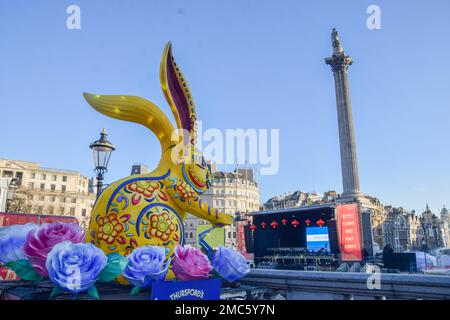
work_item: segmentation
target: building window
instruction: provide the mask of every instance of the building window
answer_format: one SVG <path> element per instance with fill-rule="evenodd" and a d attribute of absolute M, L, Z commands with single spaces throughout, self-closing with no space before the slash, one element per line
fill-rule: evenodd
<path fill-rule="evenodd" d="M 48 212 L 49 214 L 53 214 L 54 212 L 54 207 L 53 206 L 49 206 L 48 208 Z"/>
<path fill-rule="evenodd" d="M 57 181 L 57 175 L 52 175 L 52 181 Z"/>
<path fill-rule="evenodd" d="M 61 202 L 65 202 L 64 203 L 66 202 L 66 198 L 64 196 L 61 200 Z"/>
<path fill-rule="evenodd" d="M 64 215 L 65 211 L 65 208 L 64 207 L 60 207 L 60 211 L 61 215 Z"/>
<path fill-rule="evenodd" d="M 36 173 L 31 173 L 30 176 L 31 179 L 35 179 L 36 177 Z"/>
<path fill-rule="evenodd" d="M 11 171 L 5 171 L 7 170 L 3 171 L 2 177 L 11 178 L 13 177 L 13 172 Z"/>
<path fill-rule="evenodd" d="M 72 203 L 76 203 L 76 198 L 72 198 L 71 201 Z"/>
<path fill-rule="evenodd" d="M 82 216 L 85 217 L 87 213 L 87 210 L 86 209 L 82 209 Z"/>
<path fill-rule="evenodd" d="M 61 188 L 62 192 L 66 192 L 66 185 L 62 185 Z"/>
<path fill-rule="evenodd" d="M 41 174 L 41 180 L 46 180 L 46 174 Z"/>
<path fill-rule="evenodd" d="M 62 180 L 63 182 L 67 182 L 67 176 L 62 176 Z"/>
<path fill-rule="evenodd" d="M 55 184 L 51 184 L 51 191 L 55 191 L 56 189 L 56 185 Z"/>
<path fill-rule="evenodd" d="M 70 208 L 70 213 L 73 217 L 75 214 L 75 208 L 71 207 L 73 208 Z"/>
<path fill-rule="evenodd" d="M 56 197 L 54 196 L 52 196 L 51 199 L 52 202 L 55 202 L 56 201 Z"/>
<path fill-rule="evenodd" d="M 21 183 L 23 179 L 23 172 L 16 172 L 15 176 L 16 180 L 17 178 L 18 180 L 17 184 L 20 185 L 21 185 Z"/>
<path fill-rule="evenodd" d="M 30 189 L 34 189 L 34 183 L 32 182 L 31 181 L 28 185 L 28 186 Z"/>
<path fill-rule="evenodd" d="M 40 189 L 41 191 L 45 190 L 45 184 L 41 183 L 40 185 Z"/>

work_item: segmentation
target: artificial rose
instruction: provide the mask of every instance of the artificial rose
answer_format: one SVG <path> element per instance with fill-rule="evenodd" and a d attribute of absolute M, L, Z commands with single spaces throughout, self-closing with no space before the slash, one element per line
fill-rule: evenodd
<path fill-rule="evenodd" d="M 83 242 L 85 234 L 81 228 L 75 223 L 68 223 L 54 222 L 56 223 L 44 224 L 28 233 L 27 239 L 23 247 L 23 251 L 31 264 L 39 275 L 44 276 L 48 276 L 48 272 L 46 269 L 46 258 L 51 249 L 57 244 L 67 240 L 73 243 L 78 243 Z"/>
<path fill-rule="evenodd" d="M 150 286 L 153 281 L 163 281 L 167 273 L 170 263 L 170 258 L 165 264 L 164 261 L 166 257 L 165 248 L 156 246 L 143 246 L 135 249 L 128 257 L 128 264 L 123 273 L 124 278 L 132 285 L 138 288 L 145 288 Z"/>
<path fill-rule="evenodd" d="M 213 268 L 221 277 L 230 282 L 235 281 L 245 276 L 250 270 L 247 264 L 247 262 L 244 256 L 234 249 L 221 246 L 220 245 L 215 252 L 212 259 Z"/>
<path fill-rule="evenodd" d="M 11 261 L 26 259 L 26 257 L 23 251 L 23 246 L 26 240 L 28 233 L 38 227 L 35 223 L 28 223 L 23 225 L 13 225 L 1 228 L 0 229 L 0 262 L 5 264 Z"/>
<path fill-rule="evenodd" d="M 207 279 L 210 271 L 213 269 L 207 257 L 200 249 L 192 247 L 189 245 L 183 246 L 177 245 L 174 250 L 175 256 L 174 261 L 172 266 L 172 270 L 177 278 L 182 281 Z"/>
<path fill-rule="evenodd" d="M 51 281 L 63 290 L 77 293 L 87 291 L 92 287 L 99 278 L 101 272 L 107 264 L 107 258 L 102 250 L 90 243 L 73 243 L 69 241 L 65 241 L 56 244 L 48 254 L 46 262 L 46 267 Z"/>

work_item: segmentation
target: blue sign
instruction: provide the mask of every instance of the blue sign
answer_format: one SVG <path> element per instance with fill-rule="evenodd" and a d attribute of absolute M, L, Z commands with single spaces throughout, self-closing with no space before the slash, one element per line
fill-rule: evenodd
<path fill-rule="evenodd" d="M 207 280 L 185 281 L 166 281 L 153 283 L 152 288 L 152 294 L 151 299 L 154 300 L 219 300 L 220 298 L 221 279 L 209 279 Z"/>
<path fill-rule="evenodd" d="M 307 229 L 306 227 L 307 248 L 309 251 L 316 252 L 320 250 L 327 252 L 331 251 L 330 250 L 328 227 L 308 227 Z"/>

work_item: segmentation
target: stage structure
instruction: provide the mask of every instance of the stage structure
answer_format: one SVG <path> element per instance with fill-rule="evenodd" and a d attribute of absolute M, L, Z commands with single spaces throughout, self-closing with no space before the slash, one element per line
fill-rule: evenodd
<path fill-rule="evenodd" d="M 345 204 L 332 204 L 308 206 L 295 208 L 254 212 L 249 214 L 252 218 L 253 222 L 246 227 L 246 245 L 249 252 L 254 253 L 255 263 L 261 265 L 268 264 L 272 267 L 306 269 L 312 265 L 318 270 L 321 265 L 327 266 L 331 269 L 333 263 L 337 264 L 344 261 L 353 262 L 358 262 L 368 255 L 363 238 L 364 233 L 370 233 L 370 225 L 364 224 L 362 215 L 359 211 L 357 203 L 349 203 Z"/>

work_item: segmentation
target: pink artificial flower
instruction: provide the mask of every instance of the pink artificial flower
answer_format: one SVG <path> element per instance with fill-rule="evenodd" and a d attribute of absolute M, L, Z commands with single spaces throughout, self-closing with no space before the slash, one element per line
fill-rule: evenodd
<path fill-rule="evenodd" d="M 48 272 L 46 268 L 46 259 L 48 254 L 55 245 L 64 241 L 69 241 L 73 243 L 80 243 L 84 241 L 85 233 L 76 223 L 70 223 L 54 222 L 56 223 L 44 224 L 36 229 L 29 232 L 25 243 L 23 247 L 23 251 L 31 264 L 39 275 L 44 276 L 48 276 Z"/>
<path fill-rule="evenodd" d="M 192 247 L 189 245 L 184 246 L 177 245 L 174 250 L 175 255 L 172 267 L 172 270 L 177 278 L 178 279 L 183 281 L 196 280 L 200 280 L 207 279 L 212 267 L 208 258 L 200 249 Z"/>

